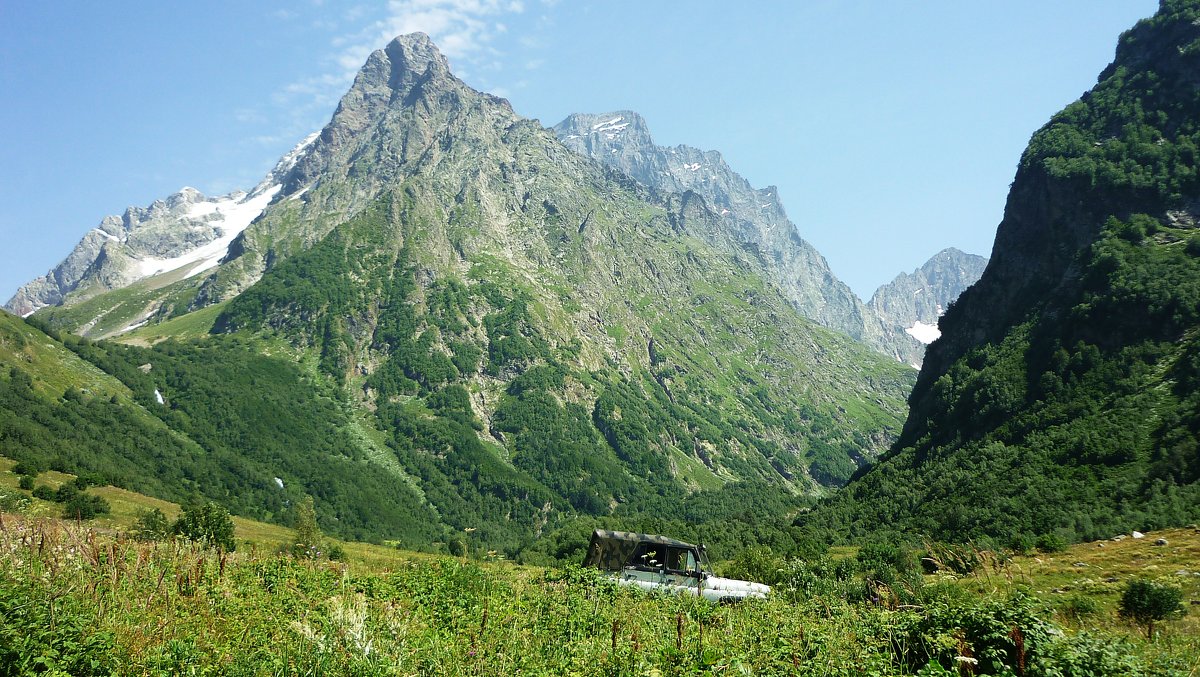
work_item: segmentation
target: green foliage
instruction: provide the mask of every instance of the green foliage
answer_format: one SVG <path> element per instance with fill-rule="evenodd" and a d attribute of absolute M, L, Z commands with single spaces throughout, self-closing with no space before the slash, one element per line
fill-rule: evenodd
<path fill-rule="evenodd" d="M 729 577 L 772 585 L 778 585 L 785 566 L 783 558 L 778 557 L 769 546 L 759 546 L 742 549 L 725 568 L 724 574 Z"/>
<path fill-rule="evenodd" d="M 87 520 L 112 512 L 110 504 L 102 497 L 81 492 L 76 492 L 64 501 L 62 516 L 66 519 Z"/>
<path fill-rule="evenodd" d="M 214 502 L 204 502 L 184 507 L 180 516 L 171 526 L 172 534 L 207 546 L 229 551 L 235 550 L 234 525 L 228 510 Z"/>
<path fill-rule="evenodd" d="M 1059 608 L 1061 614 L 1074 622 L 1079 623 L 1097 615 L 1101 610 L 1101 605 L 1093 596 L 1077 593 L 1066 598 Z"/>
<path fill-rule="evenodd" d="M 0 582 L 0 675 L 11 676 L 34 674 L 79 675 L 108 675 L 116 673 L 122 661 L 122 652 L 116 647 L 112 633 L 98 629 L 92 609 L 76 596 L 53 595 L 52 591 L 34 581 L 6 576 Z"/>
<path fill-rule="evenodd" d="M 27 511 L 30 506 L 30 502 L 29 498 L 22 495 L 18 492 L 14 492 L 4 489 L 0 489 L 0 512 L 23 513 Z"/>
<path fill-rule="evenodd" d="M 1048 533 L 1038 537 L 1035 543 L 1035 547 L 1040 551 L 1044 553 L 1055 553 L 1060 552 L 1066 548 L 1067 544 L 1065 540 L 1056 534 Z"/>
<path fill-rule="evenodd" d="M 141 511 L 131 531 L 136 540 L 145 542 L 162 540 L 168 537 L 172 530 L 171 525 L 163 512 L 157 508 Z"/>
<path fill-rule="evenodd" d="M 1050 533 L 1066 542 L 1101 538 L 1130 529 L 1184 524 L 1200 519 L 1200 464 L 1194 439 L 1200 428 L 1200 402 L 1191 377 L 1200 317 L 1200 260 L 1194 255 L 1194 197 L 1200 193 L 1200 105 L 1192 75 L 1200 68 L 1194 2 L 1169 3 L 1123 36 L 1114 63 L 1102 73 L 1097 85 L 1035 134 L 1021 160 L 987 276 L 959 299 L 942 320 L 943 338 L 932 346 L 910 401 L 913 408 L 903 436 L 883 461 L 801 523 L 836 537 L 860 538 L 884 526 L 950 542 L 988 537 L 1007 542 Z"/>
<path fill-rule="evenodd" d="M 293 528 L 295 532 L 290 548 L 293 556 L 301 558 L 316 559 L 322 554 L 322 547 L 323 536 L 317 522 L 316 513 L 312 496 L 306 496 L 295 506 Z"/>
<path fill-rule="evenodd" d="M 972 674 L 1079 675 L 1184 675 L 1189 668 L 1160 645 L 1123 641 L 1118 633 L 1064 635 L 1037 604 L 1025 595 L 925 594 L 917 604 L 895 608 L 873 604 L 848 604 L 836 595 L 774 596 L 752 604 L 718 605 L 690 596 L 651 595 L 622 586 L 598 570 L 569 566 L 544 572 L 438 557 L 393 562 L 374 571 L 359 564 L 333 569 L 284 557 L 210 551 L 122 541 L 104 544 L 99 557 L 90 556 L 94 535 L 57 533 L 52 525 L 26 523 L 0 533 L 0 560 L 11 575 L 0 577 L 0 675 L 38 672 L 38 661 L 54 660 L 53 667 L 66 674 L 384 674 L 395 671 L 433 675 L 486 674 L 855 674 L 859 675 L 962 674 L 963 657 L 977 661 Z M 38 549 L 43 539 L 63 547 Z"/>
<path fill-rule="evenodd" d="M 34 477 L 27 475 L 21 475 L 18 481 L 18 487 L 23 490 L 32 491 L 34 487 Z"/>
<path fill-rule="evenodd" d="M 1144 627 L 1149 638 L 1153 637 L 1155 622 L 1166 620 L 1179 616 L 1184 612 L 1182 591 L 1176 587 L 1145 579 L 1136 579 L 1128 583 L 1121 596 L 1119 607 L 1120 615 Z"/>

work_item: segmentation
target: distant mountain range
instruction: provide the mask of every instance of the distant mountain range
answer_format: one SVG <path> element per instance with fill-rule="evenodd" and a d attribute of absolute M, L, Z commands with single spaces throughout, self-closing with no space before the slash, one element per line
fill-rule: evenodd
<path fill-rule="evenodd" d="M 772 279 L 802 315 L 822 325 L 851 336 L 900 361 L 920 367 L 926 345 L 936 337 L 936 323 L 942 311 L 981 275 L 987 259 L 949 249 L 939 253 L 912 275 L 902 275 L 876 292 L 870 303 L 863 303 L 832 271 L 823 256 L 801 236 L 796 226 L 787 217 L 775 186 L 756 190 L 726 163 L 719 152 L 700 150 L 683 144 L 670 148 L 656 145 L 643 118 L 632 110 L 597 114 L 573 114 L 552 128 L 566 146 L 622 172 L 658 191 L 701 195 L 717 214 L 724 229 L 760 261 Z M 900 296 L 923 294 L 923 299 L 905 303 Z"/>
<path fill-rule="evenodd" d="M 937 319 L 948 305 L 981 274 L 987 259 L 947 248 L 910 275 L 901 274 L 864 304 L 830 269 L 826 261 L 787 218 L 775 188 L 756 189 L 726 164 L 719 153 L 681 145 L 671 149 L 655 145 L 641 116 L 628 110 L 598 115 L 574 114 L 552 128 L 564 145 L 616 169 L 660 193 L 697 193 L 714 209 L 722 229 L 752 253 L 801 314 L 819 324 L 851 336 L 904 363 L 919 367 L 927 344 L 937 337 Z M 121 217 L 108 217 L 85 236 L 65 260 L 45 276 L 22 287 L 5 307 L 22 316 L 46 306 L 77 305 L 103 293 L 158 274 L 161 285 L 208 271 L 227 254 L 234 238 L 277 197 L 297 200 L 318 170 L 319 157 L 332 152 L 328 143 L 307 160 L 316 133 L 285 155 L 253 191 L 209 199 L 189 187 L 146 208 L 131 208 Z M 142 307 L 96 308 L 103 316 L 70 313 L 64 325 L 85 335 L 113 336 L 162 315 L 155 303 L 166 299 L 164 294 Z"/>
<path fill-rule="evenodd" d="M 191 189 L 100 223 L 53 272 L 23 287 L 7 307 L 30 318 L 0 318 L 0 435 L 4 454 L 33 465 L 83 472 L 169 499 L 208 496 L 244 514 L 274 520 L 306 495 L 315 497 L 322 526 L 334 533 L 432 548 L 467 531 L 479 545 L 517 555 L 534 545 L 544 554 L 597 526 L 668 532 L 730 549 L 763 542 L 788 551 L 807 539 L 917 538 L 988 539 L 1005 546 L 1088 538 L 1197 520 L 1200 495 L 1200 124 L 1200 14 L 1194 1 L 1164 0 L 1158 14 L 1125 34 L 1098 85 L 1036 132 L 1020 161 L 990 262 L 949 248 L 860 301 L 787 218 L 774 188 L 754 189 L 713 151 L 655 145 L 641 117 L 629 111 L 571 117 L 549 130 L 460 81 L 426 35 L 401 36 L 370 56 L 325 128 L 296 147 L 254 190 L 211 199 Z"/>
<path fill-rule="evenodd" d="M 807 320 L 786 292 L 770 259 L 747 247 L 743 230 L 702 194 L 655 189 L 567 148 L 548 130 L 515 114 L 504 99 L 475 91 L 453 76 L 444 58 L 426 36 L 414 33 L 371 55 L 324 130 L 300 146 L 252 193 L 210 200 L 191 191 L 109 224 L 94 247 L 80 245 L 76 264 L 21 292 L 16 310 L 38 308 L 29 321 L 47 337 L 26 338 L 9 363 L 32 383 L 3 392 L 14 431 L 4 452 L 22 460 L 84 470 L 173 499 L 196 493 L 229 503 L 242 513 L 274 519 L 282 501 L 314 495 L 324 526 L 335 532 L 428 545 L 470 528 L 481 542 L 515 553 L 539 533 L 580 519 L 667 520 L 710 528 L 709 541 L 750 539 L 747 520 L 786 539 L 786 515 L 842 483 L 891 444 L 898 432 L 915 371 L 846 335 Z M 126 408 L 78 380 L 88 368 L 28 351 L 57 342 L 130 393 Z M 127 422 L 59 428 L 60 421 L 121 417 Z M 130 439 L 162 438 L 156 445 L 113 443 L 123 425 Z M 121 340 L 94 343 L 62 331 Z"/>

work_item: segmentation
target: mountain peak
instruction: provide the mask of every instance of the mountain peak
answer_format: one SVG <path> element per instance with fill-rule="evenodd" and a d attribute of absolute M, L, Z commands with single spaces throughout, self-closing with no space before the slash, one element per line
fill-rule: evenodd
<path fill-rule="evenodd" d="M 389 59 L 392 66 L 392 72 L 393 76 L 399 73 L 409 72 L 423 74 L 432 66 L 446 73 L 450 72 L 449 65 L 445 57 L 427 35 L 420 31 L 395 37 L 381 52 Z"/>
<path fill-rule="evenodd" d="M 554 127 L 557 135 L 564 141 L 582 140 L 583 145 L 597 144 L 607 146 L 619 147 L 618 152 L 622 150 L 630 150 L 635 152 L 643 146 L 653 146 L 654 143 L 644 118 L 636 112 L 627 110 L 619 110 L 600 114 L 582 113 L 573 113 Z"/>
<path fill-rule="evenodd" d="M 399 96 L 401 100 L 417 85 L 438 75 L 449 76 L 449 63 L 425 33 L 412 33 L 395 37 L 387 46 L 372 53 L 355 78 L 353 85 L 342 102 L 344 108 L 348 99 L 361 98 L 369 99 L 383 96 L 388 102 Z"/>

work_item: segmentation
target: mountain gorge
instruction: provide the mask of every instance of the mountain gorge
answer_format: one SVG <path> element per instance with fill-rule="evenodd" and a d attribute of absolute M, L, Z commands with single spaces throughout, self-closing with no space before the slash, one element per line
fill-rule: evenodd
<path fill-rule="evenodd" d="M 789 512 L 847 479 L 896 438 L 913 371 L 800 315 L 761 258 L 723 224 L 720 208 L 698 193 L 655 190 L 564 147 L 550 131 L 515 114 L 505 100 L 475 91 L 456 79 L 429 38 L 415 33 L 372 54 L 325 129 L 296 152 L 269 183 L 270 203 L 231 240 L 225 255 L 34 315 L 31 321 L 80 357 L 125 384 L 141 407 L 192 450 L 156 464 L 157 485 L 132 470 L 107 477 L 176 498 L 189 491 L 230 503 L 248 514 L 271 517 L 275 503 L 248 497 L 281 490 L 313 494 L 331 531 L 420 545 L 470 529 L 481 542 L 514 553 L 532 537 L 578 517 L 676 521 L 689 533 L 710 528 L 709 542 L 783 533 Z M 81 463 L 44 442 L 54 424 L 40 415 L 31 429 L 4 439 L 7 456 L 68 467 Z M 268 414 L 254 395 L 271 390 L 302 435 L 245 424 Z M 65 335 L 99 316 L 107 334 L 127 328 L 131 311 L 148 325 L 124 333 L 125 346 Z M 208 479 L 182 461 L 198 450 L 230 458 Z M 54 413 L 53 393 L 22 406 Z M 30 372 L 17 360 L 4 386 L 22 381 Z M 103 450 L 86 467 L 104 474 Z M 71 396 L 87 404 L 98 395 L 81 391 Z"/>
<path fill-rule="evenodd" d="M 1121 36 L 1114 61 L 1100 75 L 1096 86 L 1037 131 L 1022 156 L 986 272 L 941 318 L 941 339 L 931 345 L 910 401 L 912 407 L 901 438 L 886 459 L 801 522 L 849 537 L 886 529 L 954 540 L 985 537 L 1022 540 L 1048 534 L 1069 540 L 1107 537 L 1116 532 L 1194 521 L 1200 512 L 1200 409 L 1196 336 L 1200 321 L 1200 237 L 1197 233 L 1200 198 L 1196 150 L 1200 143 L 1200 8 L 1194 3 L 1166 0 L 1157 13 Z"/>

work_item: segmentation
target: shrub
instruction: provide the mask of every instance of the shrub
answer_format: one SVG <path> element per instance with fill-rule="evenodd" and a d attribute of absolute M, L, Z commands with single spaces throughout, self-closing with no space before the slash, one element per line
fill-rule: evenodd
<path fill-rule="evenodd" d="M 303 558 L 314 559 L 320 556 L 322 538 L 322 534 L 316 520 L 316 515 L 312 496 L 307 496 L 296 506 L 294 523 L 295 533 L 291 547 L 293 556 Z"/>
<path fill-rule="evenodd" d="M 726 572 L 730 577 L 758 582 L 770 585 L 775 585 L 779 583 L 784 565 L 783 560 L 776 555 L 769 546 L 751 546 L 741 550 L 733 560 L 727 565 Z"/>
<path fill-rule="evenodd" d="M 79 488 L 73 483 L 68 482 L 61 485 L 55 492 L 53 496 L 54 501 L 62 503 L 66 503 L 76 497 L 80 492 Z"/>
<path fill-rule="evenodd" d="M 18 513 L 23 513 L 28 507 L 30 502 L 28 498 L 18 493 L 8 493 L 0 488 L 0 511 Z"/>
<path fill-rule="evenodd" d="M 80 492 L 76 492 L 64 504 L 63 515 L 65 519 L 89 520 L 103 514 L 111 513 L 111 508 L 108 502 L 101 497 Z"/>
<path fill-rule="evenodd" d="M 344 548 L 339 543 L 333 542 L 329 542 L 326 549 L 328 560 L 336 562 L 341 562 L 346 560 L 346 554 Z"/>
<path fill-rule="evenodd" d="M 1181 590 L 1175 587 L 1144 579 L 1139 579 L 1130 582 L 1125 589 L 1119 604 L 1119 612 L 1122 617 L 1127 618 L 1144 627 L 1148 638 L 1153 638 L 1155 621 L 1167 620 L 1181 615 L 1184 609 L 1182 603 L 1183 596 Z"/>
<path fill-rule="evenodd" d="M 57 493 L 47 485 L 37 485 L 32 491 L 33 498 L 34 497 L 44 501 L 54 501 Z"/>
<path fill-rule="evenodd" d="M 180 537 L 231 552 L 235 549 L 233 521 L 227 509 L 214 502 L 186 506 L 180 517 L 172 526 L 172 532 Z"/>
<path fill-rule="evenodd" d="M 1098 614 L 1101 609 L 1100 603 L 1090 596 L 1081 594 L 1076 594 L 1067 598 L 1059 608 L 1060 613 L 1065 617 L 1075 622 L 1079 622 L 1085 618 Z"/>
<path fill-rule="evenodd" d="M 1051 533 L 1047 533 L 1038 537 L 1036 541 L 1036 548 L 1043 553 L 1056 553 L 1065 550 L 1067 545 L 1066 541 L 1061 537 L 1056 534 Z"/>
<path fill-rule="evenodd" d="M 13 468 L 14 473 L 20 475 L 35 477 L 47 469 L 44 463 L 38 460 L 24 460 L 17 463 Z"/>
<path fill-rule="evenodd" d="M 164 539 L 169 535 L 171 527 L 164 513 L 158 508 L 141 511 L 132 531 L 134 538 L 140 541 L 155 541 Z"/>
<path fill-rule="evenodd" d="M 18 485 L 20 489 L 28 491 L 34 489 L 34 478 L 30 476 L 26 475 L 22 475 L 19 480 Z"/>

